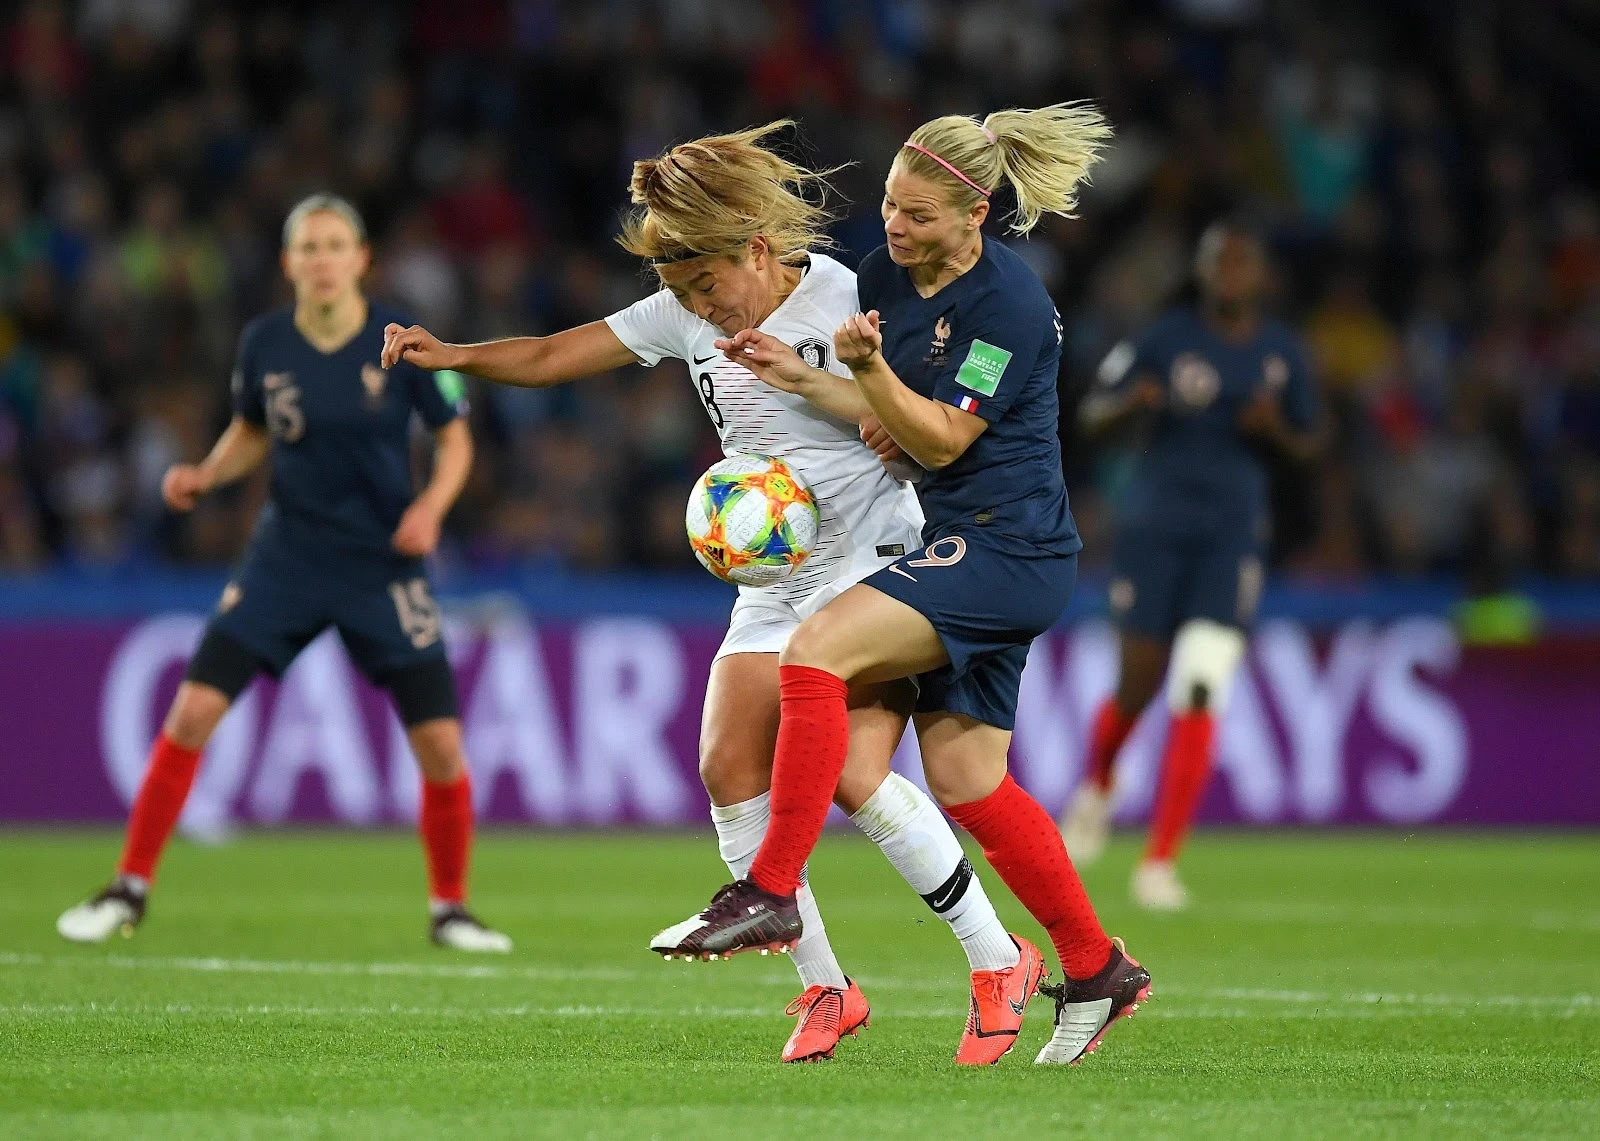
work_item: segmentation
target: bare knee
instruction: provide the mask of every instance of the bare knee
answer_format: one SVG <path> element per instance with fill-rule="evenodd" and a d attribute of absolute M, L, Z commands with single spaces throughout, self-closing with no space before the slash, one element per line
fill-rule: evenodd
<path fill-rule="evenodd" d="M 708 734 L 702 738 L 699 760 L 699 774 L 713 804 L 721 806 L 741 803 L 759 796 L 770 788 L 771 756 L 760 757 L 730 740 L 715 734 Z"/>
<path fill-rule="evenodd" d="M 791 634 L 779 658 L 780 664 L 786 666 L 807 666 L 820 669 L 830 669 L 831 661 L 829 655 L 831 617 L 824 611 L 820 611 L 804 621 Z"/>
<path fill-rule="evenodd" d="M 408 728 L 408 737 L 419 768 L 425 780 L 435 784 L 453 784 L 467 773 L 459 720 L 454 718 L 439 718 L 417 724 Z"/>
<path fill-rule="evenodd" d="M 186 681 L 181 685 L 165 720 L 163 730 L 167 738 L 182 748 L 198 750 L 203 748 L 231 704 L 231 700 L 226 694 L 212 686 L 197 682 Z"/>
<path fill-rule="evenodd" d="M 1158 693 L 1167 668 L 1170 646 L 1166 641 L 1141 635 L 1125 634 L 1121 640 L 1121 659 L 1116 698 L 1119 709 L 1127 717 L 1136 717 Z"/>

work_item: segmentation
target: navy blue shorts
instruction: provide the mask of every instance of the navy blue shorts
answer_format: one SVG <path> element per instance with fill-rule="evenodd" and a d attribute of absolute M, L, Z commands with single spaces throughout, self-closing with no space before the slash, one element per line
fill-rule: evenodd
<path fill-rule="evenodd" d="M 269 674 L 279 678 L 305 646 L 330 626 L 337 629 L 354 663 L 369 679 L 380 685 L 398 672 L 445 659 L 440 619 L 422 563 L 401 558 L 360 560 L 343 555 L 310 555 L 271 544 L 258 544 L 249 551 L 237 574 L 225 589 L 210 625 L 250 651 Z"/>
<path fill-rule="evenodd" d="M 1109 596 L 1112 612 L 1120 627 L 1128 632 L 1168 640 L 1187 621 L 1202 618 L 1246 630 L 1253 621 L 1263 582 L 1261 546 L 1255 536 L 1230 530 L 1190 536 L 1176 535 L 1135 526 L 1118 532 Z"/>
<path fill-rule="evenodd" d="M 1077 555 L 1024 557 L 999 547 L 991 534 L 976 526 L 958 529 L 868 577 L 864 583 L 914 608 L 931 622 L 950 659 L 949 665 L 916 677 L 919 690 L 916 712 L 955 712 L 1008 731 L 1014 728 L 1020 680 L 1031 642 L 1057 622 L 1070 600 L 1077 576 Z"/>

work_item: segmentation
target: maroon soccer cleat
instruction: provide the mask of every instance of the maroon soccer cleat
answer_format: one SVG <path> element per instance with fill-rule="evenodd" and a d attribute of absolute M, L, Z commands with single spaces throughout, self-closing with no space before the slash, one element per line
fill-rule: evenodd
<path fill-rule="evenodd" d="M 659 933 L 651 942 L 651 949 L 669 960 L 680 956 L 686 959 L 719 960 L 754 949 L 762 954 L 791 952 L 798 943 L 803 929 L 794 895 L 779 896 L 766 892 L 751 881 L 742 879 L 721 888 L 702 912 Z"/>
<path fill-rule="evenodd" d="M 1114 948 L 1110 961 L 1098 974 L 1087 980 L 1066 979 L 1062 984 L 1041 986 L 1040 991 L 1056 1001 L 1055 1032 L 1036 1058 L 1036 1064 L 1076 1064 L 1097 1049 L 1106 1031 L 1119 1018 L 1132 1015 L 1151 994 L 1151 976 L 1141 965 L 1126 954 L 1121 939 L 1113 939 Z"/>

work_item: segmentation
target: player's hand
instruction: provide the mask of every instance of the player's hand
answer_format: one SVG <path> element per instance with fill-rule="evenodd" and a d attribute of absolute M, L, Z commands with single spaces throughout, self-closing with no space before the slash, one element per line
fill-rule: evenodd
<path fill-rule="evenodd" d="M 839 361 L 852 369 L 866 366 L 881 352 L 883 343 L 879 323 L 879 312 L 874 310 L 864 314 L 858 313 L 848 318 L 834 333 L 835 354 Z"/>
<path fill-rule="evenodd" d="M 430 506 L 419 499 L 412 503 L 403 516 L 392 537 L 392 546 L 400 554 L 416 558 L 426 557 L 433 552 L 439 541 L 442 521 L 438 513 Z"/>
<path fill-rule="evenodd" d="M 444 343 L 419 325 L 404 327 L 396 323 L 391 323 L 385 327 L 384 344 L 380 360 L 381 367 L 389 369 L 402 360 L 427 370 L 433 371 L 456 368 L 456 346 Z"/>
<path fill-rule="evenodd" d="M 1148 377 L 1142 377 L 1133 384 L 1128 396 L 1128 404 L 1131 409 L 1139 411 L 1157 411 L 1166 404 L 1167 396 L 1165 388 L 1157 381 Z"/>
<path fill-rule="evenodd" d="M 755 329 L 745 329 L 730 338 L 717 339 L 714 344 L 726 358 L 743 366 L 763 382 L 783 391 L 803 395 L 804 384 L 809 378 L 810 366 L 806 365 L 793 348 L 771 335 Z"/>
<path fill-rule="evenodd" d="M 887 468 L 896 461 L 907 459 L 906 454 L 892 438 L 887 430 L 876 417 L 869 414 L 860 422 L 860 438 L 872 450 Z"/>
<path fill-rule="evenodd" d="M 1269 389 L 1260 389 L 1241 411 L 1236 422 L 1238 429 L 1247 436 L 1271 440 L 1281 435 L 1286 426 L 1277 393 Z"/>
<path fill-rule="evenodd" d="M 198 497 L 212 490 L 212 478 L 201 465 L 179 464 L 170 467 L 163 477 L 162 492 L 164 500 L 173 511 L 188 512 L 195 507 Z"/>

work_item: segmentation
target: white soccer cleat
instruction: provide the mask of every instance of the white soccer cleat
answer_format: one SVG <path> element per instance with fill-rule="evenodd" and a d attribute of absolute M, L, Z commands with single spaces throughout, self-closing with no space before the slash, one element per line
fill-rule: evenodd
<path fill-rule="evenodd" d="M 512 940 L 505 934 L 488 928 L 462 906 L 455 905 L 440 910 L 432 919 L 430 938 L 439 946 L 470 953 L 509 953 L 513 948 Z"/>
<path fill-rule="evenodd" d="M 1189 893 L 1177 876 L 1173 861 L 1144 860 L 1135 867 L 1131 883 L 1132 897 L 1139 906 L 1147 910 L 1163 912 L 1175 912 L 1185 910 L 1190 904 Z"/>
<path fill-rule="evenodd" d="M 1061 833 L 1071 859 L 1075 865 L 1086 866 L 1101 858 L 1108 841 L 1112 808 L 1111 792 L 1100 790 L 1092 780 L 1081 783 L 1061 821 Z"/>
<path fill-rule="evenodd" d="M 117 932 L 130 937 L 144 916 L 146 905 L 144 894 L 131 889 L 119 879 L 93 898 L 64 911 L 57 920 L 56 929 L 60 937 L 76 943 L 101 943 Z"/>

